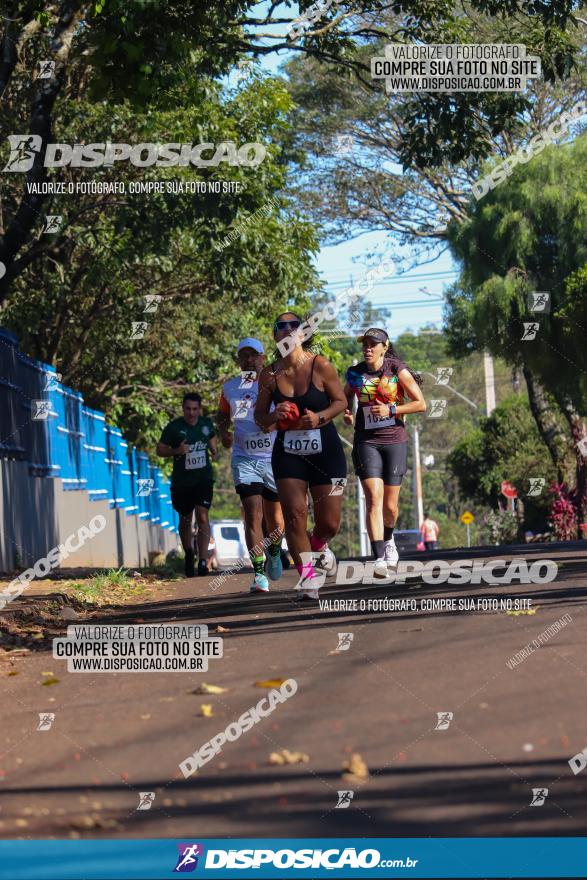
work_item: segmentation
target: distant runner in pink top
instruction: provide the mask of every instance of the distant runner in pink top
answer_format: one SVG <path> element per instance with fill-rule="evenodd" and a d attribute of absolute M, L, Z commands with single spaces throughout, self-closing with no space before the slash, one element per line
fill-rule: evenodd
<path fill-rule="evenodd" d="M 422 539 L 425 545 L 426 550 L 437 550 L 437 542 L 439 531 L 439 525 L 425 514 L 423 523 L 420 528 Z"/>

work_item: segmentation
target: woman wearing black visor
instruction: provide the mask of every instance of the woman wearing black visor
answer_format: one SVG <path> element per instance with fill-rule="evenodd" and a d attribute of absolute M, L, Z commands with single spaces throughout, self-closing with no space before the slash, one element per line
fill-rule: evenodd
<path fill-rule="evenodd" d="M 375 560 L 374 577 L 385 578 L 390 571 L 397 568 L 398 554 L 393 535 L 399 511 L 399 497 L 402 479 L 407 469 L 408 438 L 403 417 L 407 413 L 425 412 L 426 405 L 421 389 L 421 378 L 410 370 L 395 353 L 385 330 L 371 327 L 358 339 L 363 349 L 363 360 L 347 370 L 344 391 L 348 402 L 344 417 L 345 424 L 355 424 L 352 458 L 356 473 L 361 480 L 366 500 L 367 516 L 367 528 Z M 352 413 L 352 401 L 356 396 L 358 404 L 356 421 Z"/>

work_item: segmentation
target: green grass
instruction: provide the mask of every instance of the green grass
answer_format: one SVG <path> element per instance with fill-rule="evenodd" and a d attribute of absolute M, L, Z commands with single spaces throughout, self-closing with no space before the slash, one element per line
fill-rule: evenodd
<path fill-rule="evenodd" d="M 75 582 L 69 586 L 76 597 L 83 601 L 89 602 L 93 604 L 102 604 L 118 599 L 131 597 L 143 591 L 143 585 L 137 584 L 134 579 L 129 577 L 127 571 L 122 567 L 118 569 L 111 569 L 95 576 L 87 582 Z"/>

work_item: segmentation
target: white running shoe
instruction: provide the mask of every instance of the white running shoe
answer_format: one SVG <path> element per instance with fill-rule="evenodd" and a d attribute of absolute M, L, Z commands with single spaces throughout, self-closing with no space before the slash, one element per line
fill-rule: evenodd
<path fill-rule="evenodd" d="M 299 591 L 295 599 L 300 601 L 312 599 L 311 600 L 319 600 L 319 590 L 314 590 L 306 589 L 303 591 Z"/>
<path fill-rule="evenodd" d="M 324 579 L 322 575 L 316 577 L 316 573 L 313 577 L 303 573 L 302 574 L 294 588 L 297 593 L 296 599 L 302 600 L 305 599 L 312 599 L 317 600 L 319 597 L 319 588 Z"/>
<path fill-rule="evenodd" d="M 384 558 L 387 565 L 388 569 L 396 570 L 399 560 L 399 555 L 393 535 L 390 540 L 385 542 L 384 554 Z"/>
<path fill-rule="evenodd" d="M 385 558 L 380 558 L 375 561 L 373 572 L 373 577 L 379 579 L 385 579 L 389 576 L 388 565 Z"/>
<path fill-rule="evenodd" d="M 337 563 L 336 558 L 333 553 L 326 544 L 322 550 L 313 552 L 313 565 L 316 571 L 324 572 L 325 577 L 330 577 L 336 575 L 337 567 Z"/>

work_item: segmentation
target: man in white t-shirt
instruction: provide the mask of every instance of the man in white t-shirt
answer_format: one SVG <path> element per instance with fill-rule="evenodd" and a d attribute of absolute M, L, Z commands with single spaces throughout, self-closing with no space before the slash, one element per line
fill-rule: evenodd
<path fill-rule="evenodd" d="M 226 381 L 223 386 L 218 408 L 217 421 L 222 444 L 226 448 L 232 448 L 232 469 L 235 487 L 243 505 L 246 541 L 254 571 L 254 579 L 250 592 L 268 592 L 269 584 L 265 571 L 273 581 L 282 575 L 282 565 L 280 553 L 284 528 L 283 517 L 270 462 L 276 430 L 269 431 L 261 429 L 254 420 L 254 412 L 258 391 L 258 378 L 264 364 L 264 346 L 259 340 L 247 336 L 237 346 L 237 360 L 241 370 L 240 375 Z M 263 534 L 263 517 L 269 533 L 266 539 Z M 234 433 L 229 430 L 233 420 Z"/>

